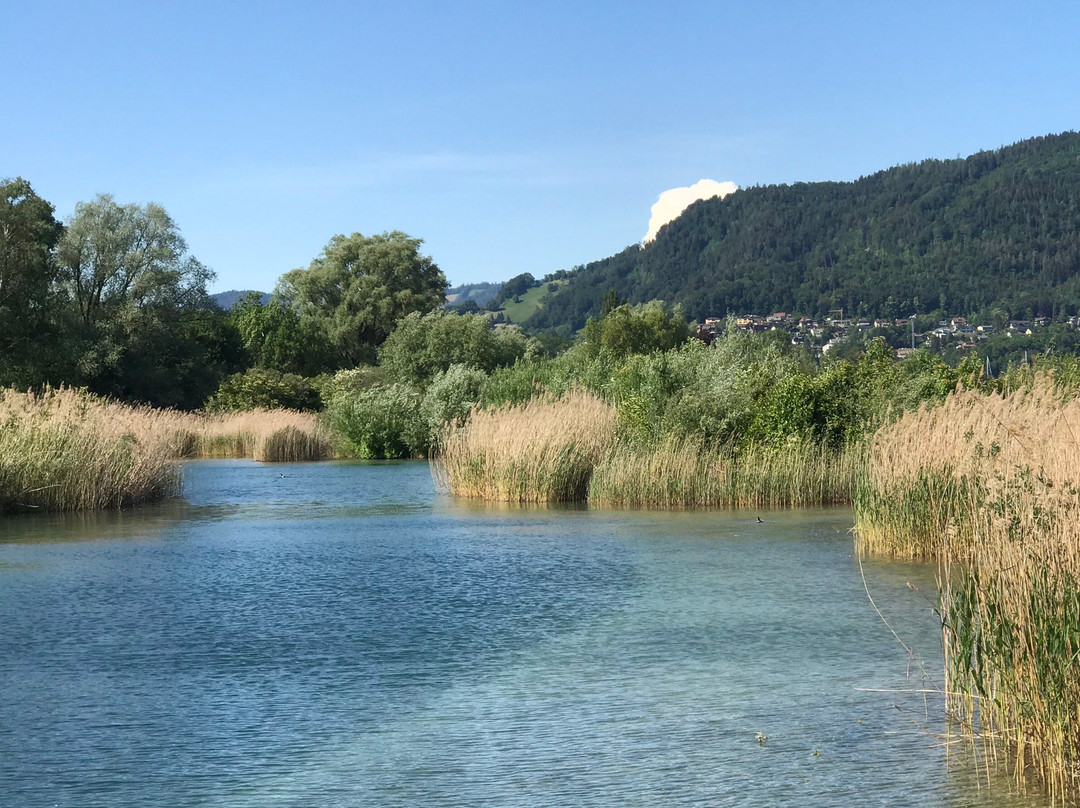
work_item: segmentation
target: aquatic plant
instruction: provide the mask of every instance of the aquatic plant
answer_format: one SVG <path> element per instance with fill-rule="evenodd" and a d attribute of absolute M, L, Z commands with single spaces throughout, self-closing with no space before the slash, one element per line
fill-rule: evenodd
<path fill-rule="evenodd" d="M 334 456 L 328 433 L 314 414 L 280 410 L 214 414 L 182 412 L 127 405 L 69 388 L 46 389 L 39 393 L 0 390 L 0 510 L 79 510 L 128 506 L 178 493 L 180 482 L 178 459 L 200 457 L 243 457 L 269 461 L 319 460 Z"/>
<path fill-rule="evenodd" d="M 1080 484 L 1080 400 L 1067 398 L 1045 373 L 1038 381 L 1019 386 L 1006 395 L 987 394 L 976 390 L 957 390 L 939 406 L 923 406 L 878 429 L 871 438 L 865 475 L 861 477 L 855 496 L 856 526 L 860 551 L 877 555 L 911 558 L 932 558 L 941 556 L 943 540 L 960 547 L 971 545 L 977 516 L 986 502 L 1021 476 L 1032 475 L 1060 487 Z"/>
<path fill-rule="evenodd" d="M 867 471 L 855 494 L 859 551 L 884 555 L 937 559 L 950 708 L 1020 780 L 1036 777 L 1056 800 L 1080 794 L 1080 585 L 1080 439 L 1080 403 L 1068 387 L 1042 374 L 1016 385 L 1002 385 L 1006 395 L 989 395 L 972 390 L 952 393 L 942 406 L 907 414 L 877 432 L 872 441 Z"/>
<path fill-rule="evenodd" d="M 148 409 L 127 407 L 68 389 L 48 390 L 38 394 L 0 391 L 0 511 L 33 510 L 64 511 L 127 506 L 176 494 L 180 485 L 179 466 L 174 462 L 174 433 L 148 431 Z"/>
<path fill-rule="evenodd" d="M 461 496 L 520 503 L 571 502 L 586 500 L 593 471 L 614 439 L 617 416 L 613 407 L 592 393 L 576 390 L 561 397 L 541 395 L 521 405 L 475 411 L 463 425 L 449 424 L 441 436 L 433 462 L 433 474 L 444 489 Z"/>
<path fill-rule="evenodd" d="M 315 414 L 288 410 L 256 410 L 228 413 L 180 413 L 165 410 L 159 417 L 172 422 L 176 431 L 185 438 L 175 454 L 179 457 L 196 458 L 249 458 L 261 461 L 276 462 L 315 461 L 333 458 L 336 453 L 331 432 Z"/>
<path fill-rule="evenodd" d="M 563 396 L 541 395 L 522 405 L 474 411 L 465 425 L 449 425 L 444 431 L 433 464 L 435 476 L 446 490 L 463 496 L 515 502 L 587 501 L 597 505 L 655 508 L 696 507 L 779 507 L 850 502 L 862 456 L 858 447 L 836 452 L 819 443 L 794 439 L 783 446 L 752 445 L 740 448 L 708 446 L 702 439 L 671 436 L 656 444 L 637 442 L 619 437 L 619 410 L 593 394 L 578 390 Z"/>
<path fill-rule="evenodd" d="M 613 444 L 593 472 L 588 495 L 591 504 L 651 508 L 710 507 L 790 507 L 850 503 L 860 468 L 863 453 L 858 445 L 839 451 L 811 441 L 793 439 L 782 447 L 754 444 L 744 448 L 710 447 L 696 439 L 668 438 L 656 446 L 638 448 L 622 443 Z"/>
<path fill-rule="evenodd" d="M 1057 801 L 1080 795 L 1080 586 L 1080 508 L 1075 491 L 1061 492 L 1031 477 L 995 495 L 976 522 L 970 547 L 947 549 L 941 565 L 941 612 L 946 643 L 947 685 L 951 710 L 985 742 L 994 758 L 1006 764 L 1020 781 L 1036 778 Z"/>

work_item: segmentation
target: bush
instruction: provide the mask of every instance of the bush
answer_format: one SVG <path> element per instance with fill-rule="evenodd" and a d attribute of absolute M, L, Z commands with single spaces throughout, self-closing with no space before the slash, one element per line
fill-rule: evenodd
<path fill-rule="evenodd" d="M 206 409 L 213 411 L 239 411 L 259 408 L 266 409 L 288 409 L 302 411 L 319 411 L 322 407 L 322 401 L 318 391 L 310 381 L 297 375 L 262 369 L 251 369 L 243 373 L 234 374 L 223 381 L 217 391 L 206 403 Z"/>
<path fill-rule="evenodd" d="M 451 365 L 448 370 L 436 376 L 424 395 L 421 405 L 421 412 L 428 425 L 432 435 L 436 435 L 443 425 L 451 423 L 458 426 L 464 424 L 470 412 L 480 402 L 487 377 L 483 372 L 461 364 Z"/>
<path fill-rule="evenodd" d="M 325 407 L 329 407 L 333 399 L 341 395 L 356 395 L 376 385 L 384 382 L 385 375 L 379 366 L 362 365 L 353 369 L 341 370 L 332 375 L 324 374 L 311 380 L 318 390 Z"/>
<path fill-rule="evenodd" d="M 346 443 L 348 453 L 364 459 L 397 459 L 425 456 L 430 448 L 430 431 L 420 409 L 420 396 L 414 388 L 400 384 L 377 384 L 358 394 L 345 394 L 334 398 L 328 411 L 330 422 Z"/>

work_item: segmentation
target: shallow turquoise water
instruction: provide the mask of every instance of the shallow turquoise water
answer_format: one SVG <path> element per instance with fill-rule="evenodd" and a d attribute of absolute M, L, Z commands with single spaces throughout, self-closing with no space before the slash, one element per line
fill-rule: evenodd
<path fill-rule="evenodd" d="M 931 568 L 871 562 L 864 571 L 875 601 L 918 658 L 912 661 L 870 605 L 854 558 L 847 510 L 762 513 L 669 513 L 499 508 L 440 497 L 424 463 L 267 465 L 210 460 L 187 466 L 185 501 L 121 515 L 6 518 L 0 528 L 0 806 L 309 806 L 1040 805 L 1011 794 L 1008 780 L 977 778 L 970 753 L 960 744 L 946 760 L 940 696 L 911 691 L 940 687 L 941 653 Z"/>

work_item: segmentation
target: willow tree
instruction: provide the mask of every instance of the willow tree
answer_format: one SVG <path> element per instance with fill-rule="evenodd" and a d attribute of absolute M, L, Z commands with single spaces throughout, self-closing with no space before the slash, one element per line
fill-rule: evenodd
<path fill-rule="evenodd" d="M 85 325 L 92 326 L 120 308 L 131 306 L 143 308 L 155 305 L 183 306 L 198 302 L 206 296 L 206 285 L 215 274 L 187 253 L 187 246 L 177 226 L 163 207 L 154 203 L 119 205 L 108 194 L 101 194 L 94 201 L 78 203 L 59 247 L 58 255 L 63 278 Z"/>
<path fill-rule="evenodd" d="M 72 308 L 74 337 L 72 380 L 96 391 L 127 399 L 171 406 L 194 407 L 214 390 L 223 373 L 232 372 L 235 358 L 213 359 L 214 353 L 234 354 L 235 329 L 224 329 L 224 315 L 210 311 L 205 287 L 215 274 L 187 252 L 187 245 L 174 221 L 160 205 L 117 204 L 110 195 L 99 195 L 94 201 L 78 203 L 57 249 L 60 283 Z"/>
<path fill-rule="evenodd" d="M 422 241 L 398 231 L 370 236 L 359 234 L 334 236 L 308 268 L 289 271 L 280 280 L 274 295 L 292 306 L 303 317 L 313 317 L 321 320 L 338 356 L 338 364 L 345 367 L 374 362 L 377 350 L 401 319 L 412 312 L 427 313 L 445 303 L 446 277 L 431 258 L 420 253 Z"/>

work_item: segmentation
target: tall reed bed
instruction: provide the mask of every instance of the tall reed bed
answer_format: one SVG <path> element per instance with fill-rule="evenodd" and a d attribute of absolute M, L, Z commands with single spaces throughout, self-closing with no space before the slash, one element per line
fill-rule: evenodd
<path fill-rule="evenodd" d="M 475 411 L 463 426 L 448 426 L 443 434 L 433 461 L 433 471 L 441 486 L 457 495 L 497 501 L 525 503 L 573 502 L 586 500 L 593 471 L 614 439 L 617 417 L 613 407 L 594 395 L 580 391 L 573 391 L 562 397 L 539 396 L 522 405 Z"/>
<path fill-rule="evenodd" d="M 333 442 L 313 414 L 287 411 L 255 411 L 231 414 L 188 413 L 125 405 L 72 389 L 47 389 L 37 394 L 0 389 L 0 511 L 34 509 L 67 511 L 128 506 L 178 493 L 180 482 L 178 459 L 200 457 L 245 457 L 267 461 L 319 460 L 333 456 Z"/>
<path fill-rule="evenodd" d="M 705 447 L 700 440 L 669 438 L 654 448 L 635 449 L 623 444 L 613 445 L 596 468 L 589 488 L 589 501 L 600 505 L 649 508 L 680 508 L 684 507 L 731 508 L 816 506 L 851 502 L 862 459 L 861 447 L 836 452 L 815 442 L 793 441 L 781 448 L 754 445 L 738 450 Z"/>
<path fill-rule="evenodd" d="M 933 558 L 941 555 L 944 542 L 959 548 L 971 546 L 976 518 L 983 504 L 1021 477 L 1033 475 L 1059 487 L 1076 486 L 1080 480 L 1080 400 L 1064 400 L 1047 376 L 1036 383 L 1003 396 L 989 395 L 972 390 L 954 392 L 939 406 L 920 408 L 879 429 L 871 438 L 868 462 L 855 495 L 857 536 L 860 550 L 877 555 L 908 558 Z"/>
<path fill-rule="evenodd" d="M 333 458 L 335 454 L 332 436 L 315 414 L 285 410 L 256 410 L 232 413 L 173 413 L 178 429 L 183 432 L 185 442 L 180 456 L 208 458 L 250 458 L 261 461 L 276 462 L 312 461 Z"/>
<path fill-rule="evenodd" d="M 180 470 L 174 460 L 176 431 L 165 427 L 149 409 L 126 407 L 67 389 L 34 394 L 0 390 L 0 511 L 25 510 L 75 510 L 122 507 L 173 495 L 179 492 Z"/>
<path fill-rule="evenodd" d="M 942 615 L 946 648 L 946 678 L 951 710 L 985 740 L 992 758 L 1004 763 L 1021 782 L 1029 778 L 1039 781 L 1056 801 L 1080 798 L 1080 510 L 1075 491 L 1064 493 L 1032 478 L 995 497 L 975 522 L 974 541 L 964 554 L 949 549 L 941 565 Z"/>
<path fill-rule="evenodd" d="M 893 556 L 937 558 L 950 706 L 988 743 L 992 753 L 1009 765 L 1019 779 L 1035 776 L 1057 800 L 1080 795 L 1080 439 L 1080 401 L 1064 399 L 1048 378 L 1003 396 L 954 392 L 941 407 L 912 413 L 879 430 L 872 441 L 868 472 L 856 495 L 856 517 L 861 551 Z"/>
<path fill-rule="evenodd" d="M 463 426 L 450 426 L 443 435 L 432 466 L 443 488 L 461 496 L 513 502 L 557 502 L 584 501 L 603 506 L 662 508 L 691 507 L 777 507 L 850 502 L 860 463 L 859 449 L 838 454 L 813 443 L 795 441 L 781 449 L 757 446 L 736 450 L 706 448 L 699 440 L 670 438 L 656 447 L 639 448 L 616 437 L 617 417 L 614 408 L 592 394 L 576 391 L 564 397 L 540 396 L 523 405 L 476 411 Z"/>

